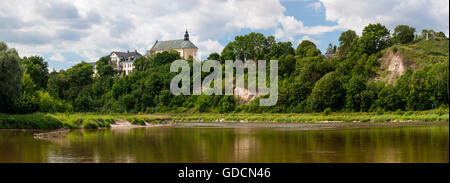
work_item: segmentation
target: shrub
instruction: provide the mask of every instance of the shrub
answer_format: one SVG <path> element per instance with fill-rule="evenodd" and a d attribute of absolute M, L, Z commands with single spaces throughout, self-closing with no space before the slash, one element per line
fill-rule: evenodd
<path fill-rule="evenodd" d="M 385 112 L 386 111 L 382 108 L 377 108 L 376 113 L 376 115 L 383 115 Z"/>
<path fill-rule="evenodd" d="M 403 115 L 403 111 L 401 109 L 397 109 L 395 112 L 396 115 Z"/>
<path fill-rule="evenodd" d="M 42 129 L 49 130 L 61 128 L 63 127 L 63 123 L 57 119 L 47 115 L 36 113 L 35 114 L 15 115 L 6 115 L 0 114 L 0 129 Z"/>
<path fill-rule="evenodd" d="M 84 120 L 82 124 L 82 128 L 89 129 L 98 129 L 99 127 L 99 125 L 92 119 L 86 119 L 88 120 Z"/>
<path fill-rule="evenodd" d="M 413 114 L 413 112 L 412 111 L 408 111 L 403 114 L 405 116 L 409 116 Z"/>
<path fill-rule="evenodd" d="M 444 108 L 442 105 L 441 107 L 439 107 L 436 111 L 435 109 L 434 114 L 441 116 L 442 115 L 447 113 L 449 112 L 445 109 Z"/>
<path fill-rule="evenodd" d="M 323 111 L 323 115 L 330 115 L 332 111 L 331 112 L 331 108 L 327 108 Z"/>

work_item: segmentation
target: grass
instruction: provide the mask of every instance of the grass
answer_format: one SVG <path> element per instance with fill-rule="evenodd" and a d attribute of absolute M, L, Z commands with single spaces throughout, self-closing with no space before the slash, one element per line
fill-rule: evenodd
<path fill-rule="evenodd" d="M 170 115 L 144 114 L 105 114 L 83 113 L 76 113 L 72 114 L 64 113 L 47 114 L 39 113 L 35 113 L 31 114 L 0 114 L 0 129 L 42 129 L 49 130 L 63 128 L 74 129 L 78 129 L 82 128 L 87 129 L 110 128 L 112 123 L 113 125 L 117 119 L 123 119 L 137 125 L 146 125 L 146 123 L 155 124 L 164 124 L 171 120 Z"/>
<path fill-rule="evenodd" d="M 406 57 L 408 61 L 409 60 L 419 64 L 426 64 L 439 62 L 443 61 L 448 60 L 449 54 L 449 40 L 423 40 L 418 42 L 404 45 L 398 45 L 398 49 L 402 55 Z"/>
<path fill-rule="evenodd" d="M 449 108 L 445 109 L 440 109 L 424 111 L 419 111 L 365 112 L 333 112 L 329 111 L 321 113 L 234 113 L 221 114 L 219 113 L 204 113 L 190 114 L 186 113 L 168 114 L 109 114 L 79 113 L 71 114 L 65 113 L 45 114 L 41 113 L 27 114 L 0 114 L 0 129 L 54 129 L 63 128 L 76 129 L 83 128 L 87 129 L 110 128 L 112 123 L 113 125 L 117 119 L 124 119 L 136 125 L 159 124 L 165 124 L 172 120 L 214 122 L 218 121 L 241 122 L 281 122 L 288 123 L 311 122 L 331 121 L 354 122 L 398 122 L 415 121 L 419 122 L 440 121 L 449 121 Z"/>
<path fill-rule="evenodd" d="M 364 112 L 346 113 L 343 112 L 326 114 L 327 113 L 304 113 L 300 114 L 296 113 L 268 113 L 264 114 L 242 113 L 219 114 L 215 113 L 187 114 L 176 114 L 171 117 L 175 120 L 188 121 L 202 121 L 206 122 L 225 121 L 252 122 L 312 122 L 331 121 L 354 122 L 385 122 L 396 121 L 400 122 L 413 121 L 420 121 L 424 122 L 431 121 L 449 121 L 448 108 L 445 113 L 437 112 L 439 110 L 419 111 L 409 111 L 404 113 L 397 111 L 393 112 L 375 113 Z"/>
<path fill-rule="evenodd" d="M 16 114 L 12 115 L 0 114 L 0 129 L 39 129 L 50 130 L 62 128 L 64 126 L 62 122 L 55 118 L 49 115 L 40 113 L 35 113 L 37 114 Z"/>

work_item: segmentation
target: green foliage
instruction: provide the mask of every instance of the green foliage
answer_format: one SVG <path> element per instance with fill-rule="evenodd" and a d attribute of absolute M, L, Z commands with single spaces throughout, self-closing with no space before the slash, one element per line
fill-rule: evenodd
<path fill-rule="evenodd" d="M 97 74 L 100 78 L 109 78 L 113 77 L 116 73 L 116 72 L 110 64 L 109 66 L 110 57 L 108 56 L 103 56 L 105 57 L 102 57 L 96 62 L 96 66 Z"/>
<path fill-rule="evenodd" d="M 169 71 L 171 62 L 180 58 L 179 53 L 171 50 L 154 55 L 141 57 L 134 62 L 135 70 L 128 76 L 118 76 L 109 62 L 110 57 L 101 57 L 96 64 L 97 75 L 93 78 L 93 69 L 90 64 L 83 62 L 74 66 L 66 71 L 55 71 L 50 74 L 42 72 L 47 63 L 39 56 L 25 58 L 22 62 L 14 50 L 8 50 L 5 44 L 0 44 L 0 62 L 6 64 L 0 65 L 0 80 L 8 85 L 0 85 L 0 112 L 32 113 L 37 111 L 48 112 L 72 112 L 70 111 L 132 114 L 137 113 L 165 113 L 170 112 L 187 113 L 217 112 L 222 113 L 239 112 L 262 113 L 296 113 L 333 111 L 362 112 L 421 110 L 435 109 L 440 106 L 448 107 L 448 39 L 438 38 L 441 34 L 427 29 L 426 35 L 435 36 L 427 40 L 419 39 L 407 44 L 399 44 L 392 48 L 387 48 L 391 43 L 388 30 L 382 24 L 370 24 L 364 28 L 363 35 L 359 38 L 353 30 L 344 31 L 339 38 L 339 46 L 338 51 L 331 43 L 327 53 L 336 53 L 335 57 L 326 59 L 311 41 L 303 40 L 295 50 L 290 42 L 278 42 L 271 36 L 266 37 L 259 33 L 254 33 L 238 36 L 223 49 L 221 54 L 213 53 L 207 59 L 229 60 L 240 59 L 245 60 L 262 59 L 279 61 L 279 92 L 277 105 L 273 107 L 259 107 L 259 100 L 267 96 L 258 97 L 252 101 L 241 101 L 233 96 L 198 95 L 188 96 L 171 94 L 169 86 L 172 78 L 176 74 Z M 376 79 L 381 64 L 379 60 L 388 49 L 396 50 L 403 58 L 407 71 L 394 83 L 388 84 Z M 390 112 L 380 117 L 364 116 L 361 121 L 397 120 L 390 117 Z M 404 26 L 399 26 L 392 41 L 403 38 L 407 31 Z M 441 115 L 435 114 L 431 115 L 427 114 L 416 118 L 427 119 L 445 119 Z M 75 128 L 81 126 L 76 120 L 65 122 L 66 127 Z M 299 120 L 319 120 L 319 118 L 303 115 Z M 354 118 L 335 117 L 333 112 L 332 119 L 354 120 Z M 274 120 L 284 121 L 291 118 L 284 116 Z M 25 67 L 24 72 L 20 71 L 19 62 Z M 193 60 L 189 58 L 188 62 L 193 68 Z M 96 125 L 101 127 L 105 125 L 100 121 Z M 47 76 L 46 84 L 42 87 L 43 80 Z M 202 73 L 202 79 L 208 74 Z M 330 120 L 324 117 L 320 120 Z"/>
<path fill-rule="evenodd" d="M 289 55 L 295 55 L 295 51 L 293 47 L 291 42 L 275 42 L 277 43 L 273 43 L 268 51 L 269 51 L 266 55 L 265 53 L 264 60 L 270 61 L 268 60 L 275 60 L 284 56 Z"/>
<path fill-rule="evenodd" d="M 378 23 L 376 24 L 370 24 L 363 29 L 362 35 L 358 41 L 358 45 L 362 50 L 363 53 L 369 54 L 373 54 L 378 52 L 390 46 L 390 35 L 389 31 L 385 26 Z"/>
<path fill-rule="evenodd" d="M 344 56 L 348 53 L 352 51 L 356 45 L 356 44 L 358 37 L 355 32 L 356 31 L 350 30 L 348 30 L 342 33 L 341 34 L 339 38 L 339 49 L 338 47 L 339 53 L 340 55 Z"/>
<path fill-rule="evenodd" d="M 234 41 L 231 42 L 226 45 L 221 54 L 222 56 L 221 60 L 233 60 L 237 59 L 244 60 L 248 59 L 255 60 L 264 59 L 265 54 L 268 53 L 271 47 L 275 43 L 275 39 L 272 35 L 266 38 L 263 34 L 251 32 L 249 34 L 241 36 L 236 36 Z"/>
<path fill-rule="evenodd" d="M 67 75 L 60 73 L 55 73 L 57 74 L 50 75 L 48 82 L 47 87 L 48 92 L 53 96 L 62 99 L 67 99 L 68 94 L 67 90 L 70 88 L 70 84 Z"/>
<path fill-rule="evenodd" d="M 353 111 L 362 111 L 362 107 L 361 104 L 363 100 L 367 100 L 367 98 L 364 98 L 364 92 L 366 89 L 366 79 L 359 75 L 355 75 L 347 82 L 349 83 L 344 84 L 344 88 L 346 89 L 346 98 L 345 96 L 346 102 L 346 108 Z"/>
<path fill-rule="evenodd" d="M 30 57 L 25 57 L 25 58 L 21 60 L 21 64 L 24 69 L 24 73 L 25 72 L 30 75 L 30 76 L 37 88 L 38 89 L 43 89 L 47 87 L 47 84 L 49 76 L 48 67 L 48 63 L 44 61 L 43 57 L 37 56 L 32 56 Z"/>
<path fill-rule="evenodd" d="M 220 54 L 216 52 L 213 52 L 215 53 L 211 53 L 208 57 L 207 60 L 220 60 Z"/>
<path fill-rule="evenodd" d="M 63 127 L 63 123 L 57 119 L 54 118 L 48 115 L 46 115 L 38 113 L 33 114 L 17 115 L 9 115 L 1 114 L 0 112 L 0 129 L 38 129 L 49 130 L 61 128 Z"/>
<path fill-rule="evenodd" d="M 84 120 L 82 123 L 82 128 L 87 129 L 98 129 L 99 127 L 99 125 L 95 120 L 91 119 L 86 119 L 88 120 Z"/>
<path fill-rule="evenodd" d="M 279 61 L 278 67 L 279 73 L 281 73 L 283 77 L 288 77 L 290 76 L 293 71 L 294 73 L 295 67 L 292 67 L 296 64 L 296 60 L 294 56 L 295 55 L 289 54 L 287 55 L 283 55 L 279 58 L 278 62 Z"/>
<path fill-rule="evenodd" d="M 385 110 L 383 108 L 379 107 L 378 109 L 377 107 L 376 114 L 377 115 L 381 115 L 385 113 Z M 385 120 L 384 119 L 384 121 L 385 121 Z"/>
<path fill-rule="evenodd" d="M 415 28 L 410 27 L 406 25 L 398 25 L 394 30 L 393 36 L 392 38 L 394 43 L 401 44 L 405 44 L 413 41 L 414 39 Z"/>
<path fill-rule="evenodd" d="M 173 52 L 167 51 L 161 53 L 157 53 L 153 59 L 152 65 L 155 66 L 163 65 L 165 64 L 169 64 L 173 61 L 181 58 L 178 52 L 174 51 Z"/>
<path fill-rule="evenodd" d="M 4 43 L 0 41 L 0 101 L 0 112 L 14 112 L 14 106 L 20 99 L 21 90 L 22 70 L 19 63 L 20 59 L 16 50 L 14 49 L 8 49 L 8 46 Z"/>
<path fill-rule="evenodd" d="M 235 107 L 235 100 L 233 96 L 232 96 L 226 95 L 228 96 L 223 96 L 219 102 L 219 106 L 218 109 L 220 113 L 226 113 L 234 111 Z"/>
<path fill-rule="evenodd" d="M 317 49 L 316 45 L 312 42 L 308 40 L 303 40 L 298 46 L 296 50 L 296 55 L 300 57 L 313 57 L 318 55 L 321 53 L 319 49 Z"/>
<path fill-rule="evenodd" d="M 68 79 L 71 84 L 74 88 L 77 87 L 85 86 L 86 85 L 91 84 L 92 80 L 93 69 L 91 65 L 85 62 L 83 62 L 81 63 L 76 65 L 67 70 L 67 73 Z"/>
<path fill-rule="evenodd" d="M 321 113 L 324 115 L 330 115 L 332 111 L 331 108 L 327 108 Z"/>
<path fill-rule="evenodd" d="M 337 73 L 331 72 L 322 77 L 315 85 L 310 96 L 309 97 L 309 101 L 310 109 L 314 111 L 322 111 L 328 107 L 332 109 L 337 109 L 341 108 L 344 101 L 345 91 L 342 87 L 342 83 L 339 79 Z"/>

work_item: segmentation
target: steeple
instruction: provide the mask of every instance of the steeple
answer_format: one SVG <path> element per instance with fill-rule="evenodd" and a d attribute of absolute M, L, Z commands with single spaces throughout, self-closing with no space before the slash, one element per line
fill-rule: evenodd
<path fill-rule="evenodd" d="M 189 40 L 189 35 L 187 29 L 186 30 L 186 31 L 184 35 L 184 40 L 187 41 Z"/>

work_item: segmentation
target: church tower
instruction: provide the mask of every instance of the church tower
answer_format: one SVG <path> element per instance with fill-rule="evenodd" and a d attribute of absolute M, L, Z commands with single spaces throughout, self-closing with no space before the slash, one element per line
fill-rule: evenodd
<path fill-rule="evenodd" d="M 186 31 L 184 35 L 184 40 L 187 41 L 189 40 L 189 35 L 187 29 L 186 30 Z"/>

